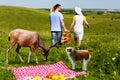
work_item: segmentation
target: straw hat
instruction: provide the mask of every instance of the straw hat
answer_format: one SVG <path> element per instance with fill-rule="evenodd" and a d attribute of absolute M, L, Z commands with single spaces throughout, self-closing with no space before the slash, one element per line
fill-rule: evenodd
<path fill-rule="evenodd" d="M 75 7 L 75 12 L 80 15 L 82 15 L 82 11 L 81 13 L 82 9 L 78 7 Z"/>

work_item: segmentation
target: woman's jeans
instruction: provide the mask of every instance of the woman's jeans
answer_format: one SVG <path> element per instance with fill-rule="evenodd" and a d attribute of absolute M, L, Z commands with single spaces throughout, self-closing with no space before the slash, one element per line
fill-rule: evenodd
<path fill-rule="evenodd" d="M 51 31 L 52 39 L 52 44 L 53 46 L 56 42 L 57 39 L 60 44 L 61 42 L 62 31 Z"/>

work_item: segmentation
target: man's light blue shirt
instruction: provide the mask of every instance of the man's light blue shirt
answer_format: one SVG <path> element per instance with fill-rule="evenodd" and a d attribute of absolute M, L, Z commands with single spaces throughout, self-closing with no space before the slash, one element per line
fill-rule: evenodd
<path fill-rule="evenodd" d="M 50 19 L 51 31 L 62 31 L 62 26 L 60 20 L 63 20 L 63 16 L 60 12 L 56 11 L 55 12 L 51 12 L 50 15 Z"/>

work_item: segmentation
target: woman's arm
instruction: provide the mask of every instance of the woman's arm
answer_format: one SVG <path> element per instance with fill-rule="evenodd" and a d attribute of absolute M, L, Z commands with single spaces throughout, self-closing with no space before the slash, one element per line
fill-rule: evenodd
<path fill-rule="evenodd" d="M 90 28 L 90 26 L 86 18 L 84 18 L 84 21 L 88 28 Z"/>
<path fill-rule="evenodd" d="M 73 27 L 75 23 L 75 17 L 74 15 L 72 22 L 70 26 L 69 31 L 70 32 Z"/>

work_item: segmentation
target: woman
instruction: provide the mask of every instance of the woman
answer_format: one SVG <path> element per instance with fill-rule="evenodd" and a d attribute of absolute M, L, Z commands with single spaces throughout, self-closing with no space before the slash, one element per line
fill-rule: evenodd
<path fill-rule="evenodd" d="M 56 42 L 57 37 L 58 38 L 58 42 L 61 43 L 62 29 L 63 28 L 66 33 L 67 30 L 64 23 L 63 18 L 63 16 L 61 12 L 60 14 L 61 9 L 61 5 L 59 4 L 57 4 L 51 9 L 50 18 L 51 31 L 52 37 L 52 44 L 53 46 Z"/>
<path fill-rule="evenodd" d="M 84 17 L 81 11 L 81 8 L 77 7 L 75 7 L 75 10 L 76 14 L 77 15 L 73 16 L 73 19 L 69 29 L 70 32 L 71 30 L 74 26 L 73 33 L 74 31 L 74 36 L 75 44 L 76 42 L 79 47 L 81 45 L 81 41 L 83 37 L 84 33 L 83 21 L 84 23 L 85 21 L 85 23 L 88 27 L 89 29 L 90 26 L 87 21 L 85 17 L 85 15 Z"/>

